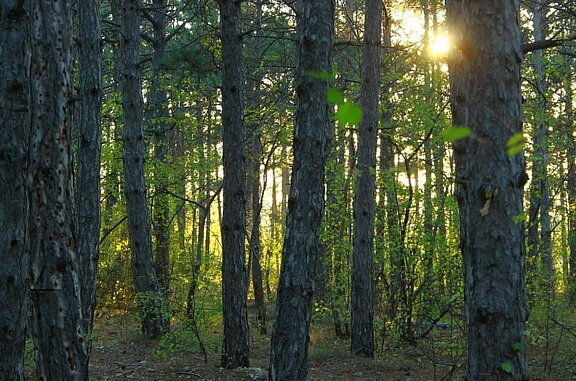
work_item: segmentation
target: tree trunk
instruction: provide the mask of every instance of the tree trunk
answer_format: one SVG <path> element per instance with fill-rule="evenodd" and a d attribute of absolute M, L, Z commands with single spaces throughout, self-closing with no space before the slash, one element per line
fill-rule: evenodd
<path fill-rule="evenodd" d="M 26 183 L 26 168 L 28 149 L 28 139 L 31 107 L 29 93 L 29 65 L 30 61 L 28 13 L 29 9 L 29 2 L 12 0 L 0 2 L 0 49 L 2 56 L 0 63 L 0 247 L 0 339 L 0 379 L 8 381 L 24 381 L 24 357 L 26 334 L 26 325 L 29 290 L 27 278 L 29 258 L 26 244 L 28 236 L 26 227 L 28 216 L 28 203 Z"/>
<path fill-rule="evenodd" d="M 524 335 L 527 314 L 525 304 L 525 253 L 522 224 L 515 221 L 514 217 L 522 213 L 523 189 L 527 178 L 523 154 L 507 155 L 507 142 L 514 134 L 521 133 L 522 123 L 520 85 L 520 64 L 522 60 L 521 39 L 519 24 L 519 1 L 482 0 L 448 0 L 446 4 L 448 20 L 456 48 L 449 61 L 453 125 L 471 128 L 473 136 L 454 142 L 456 190 L 460 213 L 460 243 L 464 262 L 468 359 L 467 380 L 528 380 Z"/>
<path fill-rule="evenodd" d="M 143 106 L 139 48 L 140 34 L 140 5 L 138 0 L 122 0 L 122 15 L 120 49 L 120 82 L 123 100 L 124 122 L 124 150 L 123 154 L 124 168 L 124 180 L 129 237 L 132 256 L 132 268 L 134 284 L 137 295 L 142 321 L 142 331 L 145 337 L 156 338 L 161 336 L 168 330 L 169 321 L 165 314 L 162 297 L 154 266 L 152 249 L 150 217 L 147 205 L 144 169 Z"/>
<path fill-rule="evenodd" d="M 29 222 L 31 263 L 30 270 L 33 334 L 38 350 L 36 364 L 38 380 L 88 380 L 88 356 L 83 325 L 78 260 L 76 249 L 73 193 L 72 182 L 72 147 L 69 103 L 72 85 L 70 74 L 71 58 L 68 8 L 70 4 L 64 0 L 38 0 L 32 2 L 31 15 L 32 44 L 31 89 L 31 124 L 29 169 L 30 205 L 30 217 Z"/>
<path fill-rule="evenodd" d="M 261 175 L 260 164 L 262 157 L 261 131 L 262 127 L 260 121 L 252 121 L 248 141 L 249 148 L 248 157 L 248 191 L 249 195 L 248 210 L 251 225 L 250 232 L 249 250 L 252 278 L 252 283 L 255 302 L 257 309 L 257 316 L 260 326 L 260 332 L 266 335 L 266 313 L 263 283 L 263 276 L 261 263 L 262 253 L 261 234 L 260 230 L 262 205 L 260 179 Z M 249 81 L 249 97 L 248 102 L 252 111 L 261 108 L 260 84 L 264 75 L 261 69 L 262 57 L 262 29 L 262 0 L 256 0 L 255 5 L 255 21 L 253 27 L 256 31 L 254 38 L 250 44 L 253 48 L 253 60 L 250 66 L 253 78 Z"/>
<path fill-rule="evenodd" d="M 533 134 L 534 158 L 532 173 L 532 181 L 530 189 L 530 220 L 528 240 L 529 255 L 536 261 L 538 271 L 534 275 L 541 283 L 540 287 L 548 293 L 552 293 L 554 288 L 553 281 L 554 272 L 553 267 L 551 233 L 551 223 L 550 210 L 551 206 L 550 189 L 547 171 L 548 167 L 548 124 L 546 120 L 547 86 L 542 50 L 533 52 L 533 64 L 538 101 L 535 107 L 535 122 Z M 545 14 L 547 10 L 543 0 L 536 0 L 533 6 L 533 32 L 535 41 L 545 40 L 546 36 L 546 25 Z"/>
<path fill-rule="evenodd" d="M 567 184 L 568 224 L 569 267 L 568 282 L 569 297 L 569 301 L 573 303 L 576 302 L 576 142 L 572 138 L 567 149 Z M 570 69 L 567 90 L 565 115 L 568 122 L 566 126 L 568 136 L 574 136 L 576 129 L 574 122 L 574 114 L 573 105 L 574 95 L 571 86 L 574 76 L 573 69 Z"/>
<path fill-rule="evenodd" d="M 99 254 L 100 226 L 100 196 L 101 125 L 100 127 L 102 100 L 101 77 L 101 44 L 99 0 L 86 0 L 78 3 L 79 21 L 79 53 L 80 103 L 79 136 L 76 193 L 82 196 L 76 200 L 77 220 L 77 234 L 78 256 L 80 263 L 82 306 L 82 311 L 85 324 L 85 333 L 91 334 L 96 303 L 95 292 L 95 285 Z"/>
<path fill-rule="evenodd" d="M 153 30 L 153 49 L 151 63 L 152 73 L 150 79 L 150 90 L 148 98 L 148 107 L 150 111 L 149 121 L 154 138 L 154 169 L 155 191 L 153 214 L 153 220 L 155 244 L 155 269 L 163 296 L 167 299 L 169 290 L 170 267 L 169 262 L 170 240 L 170 209 L 169 196 L 166 190 L 169 183 L 169 176 L 166 167 L 169 148 L 169 141 L 166 134 L 169 129 L 167 122 L 169 117 L 168 98 L 160 66 L 165 55 L 167 41 L 166 34 L 166 11 L 167 0 L 154 0 L 151 11 L 150 10 Z"/>
<path fill-rule="evenodd" d="M 356 181 L 354 205 L 354 227 L 352 265 L 351 309 L 351 349 L 354 354 L 372 358 L 374 354 L 372 274 L 373 263 L 375 203 L 376 152 L 379 100 L 380 53 L 382 14 L 382 0 L 366 0 L 364 34 L 361 87 L 361 107 L 363 111 L 363 116 L 359 127 L 358 157 L 357 161 L 358 175 Z"/>
<path fill-rule="evenodd" d="M 244 86 L 243 81 L 241 27 L 241 3 L 236 0 L 218 0 L 220 11 L 223 66 L 222 91 L 223 160 L 224 177 L 223 182 L 223 211 L 221 227 L 222 235 L 222 266 L 224 322 L 224 339 L 222 359 L 222 366 L 228 368 L 245 367 L 249 365 L 249 346 L 247 312 L 247 270 L 245 264 L 245 239 L 246 155 L 242 95 Z"/>
<path fill-rule="evenodd" d="M 296 126 L 294 136 L 294 152 L 293 167 L 282 259 L 282 264 L 278 290 L 276 316 L 271 341 L 270 380 L 305 380 L 308 372 L 307 364 L 310 321 L 312 306 L 314 271 L 319 247 L 319 235 L 324 203 L 324 170 L 326 158 L 328 120 L 328 106 L 326 101 L 327 81 L 315 78 L 307 74 L 308 72 L 327 73 L 331 71 L 331 51 L 333 43 L 334 4 L 333 0 L 301 0 L 297 6 L 297 19 L 299 60 L 296 78 L 296 91 L 298 102 L 296 113 Z"/>

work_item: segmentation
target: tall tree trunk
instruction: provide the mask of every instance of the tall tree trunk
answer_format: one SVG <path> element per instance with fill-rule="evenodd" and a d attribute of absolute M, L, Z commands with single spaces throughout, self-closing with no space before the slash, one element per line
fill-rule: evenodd
<path fill-rule="evenodd" d="M 120 46 L 120 82 L 122 94 L 124 117 L 124 150 L 123 154 L 124 168 L 124 185 L 125 189 L 128 227 L 132 257 L 132 273 L 142 319 L 142 332 L 146 337 L 157 338 L 161 336 L 168 330 L 169 321 L 164 312 L 162 296 L 154 267 L 151 236 L 150 216 L 147 205 L 144 172 L 143 106 L 139 47 L 140 35 L 140 7 L 139 0 L 122 0 L 121 12 L 122 16 Z"/>
<path fill-rule="evenodd" d="M 95 285 L 99 254 L 100 226 L 100 196 L 101 125 L 102 92 L 101 83 L 101 46 L 99 0 L 86 0 L 78 3 L 79 23 L 79 49 L 80 107 L 77 181 L 76 190 L 77 194 L 83 195 L 76 200 L 77 219 L 77 243 L 80 266 L 82 305 L 82 312 L 85 323 L 85 333 L 90 334 L 92 330 L 96 301 L 95 294 Z M 91 345 L 87 348 L 90 352 Z"/>
<path fill-rule="evenodd" d="M 529 252 L 537 262 L 540 270 L 535 275 L 537 279 L 543 277 L 541 287 L 548 293 L 552 293 L 554 287 L 553 282 L 553 267 L 551 233 L 551 219 L 550 214 L 551 202 L 548 176 L 547 172 L 548 166 L 548 124 L 546 120 L 547 86 L 544 68 L 543 52 L 539 50 L 534 52 L 533 65 L 538 100 L 535 109 L 535 124 L 533 128 L 534 159 L 532 171 L 532 181 L 530 189 L 530 224 L 528 240 Z M 536 0 L 533 6 L 533 32 L 535 41 L 540 41 L 546 39 L 546 21 L 545 17 L 547 0 Z"/>
<path fill-rule="evenodd" d="M 154 206 L 152 216 L 153 220 L 155 244 L 155 268 L 161 290 L 165 298 L 168 298 L 170 271 L 169 261 L 170 241 L 170 209 L 169 196 L 166 189 L 169 183 L 169 176 L 165 167 L 169 150 L 169 140 L 167 136 L 168 126 L 167 121 L 169 117 L 168 98 L 160 66 L 165 56 L 167 40 L 166 33 L 166 11 L 167 0 L 153 0 L 152 8 L 150 14 L 153 30 L 153 40 L 152 45 L 153 49 L 151 63 L 152 74 L 150 78 L 150 90 L 148 98 L 148 107 L 150 111 L 150 123 L 154 138 L 154 169 L 155 189 Z"/>
<path fill-rule="evenodd" d="M 476 381 L 489 380 L 528 380 L 524 334 L 527 315 L 525 304 L 525 250 L 522 224 L 513 219 L 523 211 L 523 187 L 527 179 L 523 154 L 508 156 L 506 147 L 510 137 L 521 132 L 522 124 L 520 84 L 520 64 L 522 60 L 521 39 L 519 24 L 519 1 L 482 0 L 447 0 L 447 19 L 456 45 L 449 62 L 453 125 L 470 127 L 474 136 L 456 141 L 454 145 L 456 193 L 460 212 L 460 242 L 464 263 L 468 360 L 467 379 Z"/>
<path fill-rule="evenodd" d="M 82 313 L 79 273 L 79 262 L 76 250 L 73 189 L 72 184 L 72 127 L 70 123 L 70 97 L 72 85 L 70 73 L 71 61 L 69 19 L 68 12 L 69 2 L 65 0 L 38 0 L 32 2 L 30 18 L 32 35 L 31 88 L 31 124 L 29 169 L 30 205 L 30 217 L 29 221 L 31 265 L 30 270 L 33 334 L 38 349 L 36 364 L 38 380 L 88 380 L 88 357 Z"/>
<path fill-rule="evenodd" d="M 576 141 L 572 139 L 567 149 L 567 193 L 568 215 L 569 270 L 568 281 L 569 299 L 572 303 L 576 302 Z M 567 123 L 566 127 L 568 136 L 573 136 L 576 131 L 576 125 L 574 121 L 574 112 L 573 105 L 574 95 L 571 86 L 574 76 L 573 69 L 569 69 L 569 78 L 567 87 L 567 91 L 565 111 Z"/>
<path fill-rule="evenodd" d="M 224 177 L 223 182 L 223 211 L 221 227 L 222 235 L 222 266 L 224 321 L 224 341 L 222 359 L 222 367 L 233 368 L 249 365 L 249 346 L 247 312 L 247 270 L 245 264 L 245 239 L 246 155 L 242 95 L 244 86 L 243 81 L 241 27 L 241 3 L 236 0 L 218 0 L 220 11 L 223 66 L 222 91 L 223 160 Z"/>
<path fill-rule="evenodd" d="M 24 359 L 28 297 L 28 272 L 29 258 L 26 244 L 28 236 L 26 227 L 28 216 L 28 202 L 26 182 L 26 168 L 28 149 L 28 138 L 31 106 L 29 92 L 29 71 L 30 57 L 28 16 L 29 18 L 29 1 L 0 1 L 0 49 L 2 56 L 0 63 L 0 246 L 0 330 L 0 379 L 8 381 L 24 381 Z"/>
<path fill-rule="evenodd" d="M 328 106 L 326 100 L 327 81 L 311 77 L 307 72 L 326 73 L 331 71 L 331 51 L 333 43 L 334 5 L 333 0 L 300 0 L 297 5 L 297 19 L 299 59 L 296 77 L 296 91 L 298 102 L 294 140 L 294 153 L 292 177 L 283 250 L 281 271 L 278 289 L 276 316 L 272 334 L 269 379 L 273 381 L 280 380 L 305 380 L 308 372 L 307 364 L 310 322 L 312 306 L 314 271 L 318 252 L 320 227 L 324 204 L 324 171 L 326 158 L 328 119 Z"/>
<path fill-rule="evenodd" d="M 379 101 L 380 54 L 382 15 L 383 7 L 382 0 L 366 0 L 364 34 L 361 87 L 361 107 L 363 111 L 363 116 L 359 127 L 359 134 L 357 172 L 354 206 L 354 228 L 352 261 L 351 316 L 351 349 L 354 354 L 370 357 L 374 355 L 372 272 L 373 265 L 375 198 L 376 153 Z"/>
<path fill-rule="evenodd" d="M 261 175 L 260 162 L 262 157 L 261 136 L 262 136 L 260 122 L 253 122 L 248 138 L 249 151 L 248 156 L 248 173 L 249 213 L 251 226 L 250 231 L 249 251 L 252 277 L 252 283 L 255 302 L 257 309 L 257 317 L 260 324 L 260 332 L 266 335 L 266 315 L 262 268 L 261 263 L 262 253 L 261 234 L 260 230 L 262 205 L 260 179 Z M 263 75 L 261 68 L 262 54 L 262 29 L 262 0 L 256 0 L 255 5 L 255 21 L 253 27 L 256 31 L 254 41 L 252 41 L 254 58 L 251 66 L 253 75 L 249 88 L 249 97 L 248 101 L 253 111 L 261 107 L 260 85 Z"/>

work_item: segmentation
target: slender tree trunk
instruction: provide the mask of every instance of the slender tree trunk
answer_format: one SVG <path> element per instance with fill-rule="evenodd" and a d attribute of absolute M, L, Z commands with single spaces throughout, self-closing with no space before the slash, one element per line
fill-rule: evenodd
<path fill-rule="evenodd" d="M 122 0 L 122 15 L 120 49 L 120 82 L 123 100 L 124 120 L 124 151 L 123 155 L 124 167 L 124 180 L 130 247 L 132 254 L 132 270 L 135 288 L 142 318 L 142 332 L 146 337 L 157 338 L 161 336 L 168 330 L 169 321 L 164 312 L 162 296 L 154 267 L 151 236 L 150 216 L 147 205 L 144 172 L 143 106 L 139 48 L 140 34 L 140 5 L 138 0 Z"/>
<path fill-rule="evenodd" d="M 153 0 L 151 16 L 153 31 L 153 49 L 151 63 L 152 74 L 150 78 L 150 90 L 148 98 L 148 107 L 150 111 L 150 123 L 154 138 L 154 168 L 155 192 L 153 214 L 153 220 L 155 244 L 155 268 L 161 290 L 165 298 L 169 296 L 170 260 L 169 256 L 170 246 L 170 209 L 169 196 L 166 190 L 169 183 L 169 177 L 166 167 L 169 148 L 169 141 L 167 134 L 169 127 L 167 121 L 169 117 L 168 98 L 160 66 L 165 56 L 167 40 L 166 33 L 166 10 L 167 0 Z"/>
<path fill-rule="evenodd" d="M 241 3 L 236 0 L 217 0 L 220 8 L 222 52 L 223 60 L 222 97 L 223 153 L 224 178 L 223 183 L 223 211 L 221 227 L 222 233 L 222 264 L 224 324 L 224 341 L 222 359 L 222 367 L 233 368 L 249 365 L 249 348 L 247 310 L 247 270 L 245 264 L 245 245 L 246 157 L 242 94 L 244 86 L 242 64 L 241 17 Z"/>
<path fill-rule="evenodd" d="M 314 272 L 319 246 L 320 223 L 323 215 L 324 199 L 324 171 L 326 158 L 328 119 L 328 106 L 326 100 L 327 81 L 314 78 L 306 72 L 331 72 L 331 51 L 333 43 L 334 5 L 333 0 L 301 0 L 297 5 L 297 19 L 299 60 L 296 78 L 296 91 L 298 102 L 294 140 L 294 154 L 291 186 L 282 259 L 282 264 L 278 290 L 276 317 L 272 333 L 269 380 L 305 380 L 308 372 L 307 364 L 310 322 L 312 306 Z"/>
<path fill-rule="evenodd" d="M 71 58 L 68 8 L 70 4 L 64 0 L 38 0 L 32 2 L 30 18 L 32 35 L 31 98 L 31 124 L 29 169 L 30 205 L 30 217 L 29 222 L 31 263 L 30 270 L 33 334 L 38 350 L 36 364 L 38 380 L 88 380 L 88 357 L 82 313 L 81 294 L 79 278 L 79 262 L 76 250 L 73 189 L 72 184 L 72 149 L 69 100 L 72 86 L 70 74 Z"/>
<path fill-rule="evenodd" d="M 567 151 L 567 193 L 568 215 L 568 235 L 569 257 L 569 270 L 568 281 L 569 299 L 572 303 L 576 302 L 576 143 L 573 139 L 569 145 Z M 574 75 L 571 68 L 567 87 L 569 90 L 567 91 L 565 112 L 567 123 L 566 128 L 568 132 L 568 136 L 573 136 L 576 131 L 576 126 L 574 120 L 574 114 L 573 105 L 574 95 L 571 86 Z"/>
<path fill-rule="evenodd" d="M 80 266 L 82 305 L 82 312 L 85 323 L 85 331 L 88 335 L 92 332 L 95 304 L 96 306 L 95 285 L 99 254 L 100 226 L 100 196 L 101 125 L 100 127 L 102 100 L 101 77 L 101 44 L 99 0 L 87 0 L 79 2 L 78 6 L 79 20 L 79 50 L 80 66 L 79 70 L 80 86 L 80 108 L 77 177 L 76 193 L 83 196 L 76 199 L 77 219 L 77 243 Z M 91 345 L 87 348 L 90 352 Z"/>
<path fill-rule="evenodd" d="M 29 72 L 30 54 L 28 21 L 30 6 L 29 1 L 0 1 L 0 49 L 2 56 L 0 63 L 0 277 L 0 346 L 0 379 L 7 381 L 24 381 L 24 357 L 26 334 L 26 325 L 29 290 L 27 279 L 29 260 L 26 243 L 28 238 L 26 225 L 28 217 L 28 203 L 26 179 L 30 114 Z"/>
<path fill-rule="evenodd" d="M 537 280 L 542 277 L 542 287 L 548 293 L 552 293 L 554 288 L 553 281 L 554 272 L 553 267 L 551 233 L 551 221 L 550 212 L 551 204 L 548 174 L 548 124 L 546 120 L 547 86 L 544 68 L 543 51 L 534 51 L 533 65 L 538 96 L 538 100 L 535 109 L 535 123 L 533 135 L 534 149 L 534 159 L 532 173 L 532 181 L 530 189 L 530 226 L 528 240 L 528 245 L 530 252 L 539 265 L 540 270 L 536 275 Z M 545 40 L 546 36 L 546 25 L 545 14 L 547 10 L 545 0 L 536 0 L 533 6 L 533 32 L 535 41 Z"/>
<path fill-rule="evenodd" d="M 260 324 L 260 332 L 266 335 L 266 314 L 261 261 L 262 253 L 261 234 L 260 230 L 262 205 L 261 198 L 261 179 L 260 162 L 262 157 L 261 136 L 261 127 L 259 122 L 253 122 L 248 138 L 249 151 L 248 156 L 248 172 L 249 212 L 251 227 L 249 250 L 254 297 L 257 310 L 257 317 Z M 262 79 L 261 63 L 262 59 L 261 35 L 262 13 L 262 0 L 257 0 L 255 4 L 255 22 L 253 27 L 256 31 L 255 38 L 251 43 L 253 47 L 253 61 L 251 65 L 253 76 L 249 88 L 249 98 L 250 108 L 255 110 L 261 107 L 260 86 Z"/>
<path fill-rule="evenodd" d="M 382 14 L 382 0 L 366 0 L 362 70 L 361 93 L 361 107 L 363 111 L 363 116 L 360 124 L 358 149 L 357 176 L 354 204 L 354 228 L 352 261 L 351 318 L 351 349 L 354 354 L 372 358 L 374 353 L 372 278 L 374 239 L 376 154 L 379 100 L 380 53 Z"/>
<path fill-rule="evenodd" d="M 527 315 L 525 303 L 525 255 L 523 225 L 513 219 L 523 211 L 523 187 L 527 179 L 523 154 L 508 156 L 506 146 L 511 136 L 521 132 L 522 123 L 520 87 L 520 64 L 522 60 L 521 39 L 519 24 L 519 1 L 482 0 L 448 0 L 446 4 L 448 20 L 456 47 L 449 61 L 453 125 L 470 127 L 474 135 L 454 143 L 456 190 L 460 213 L 460 243 L 464 262 L 468 359 L 467 380 L 528 380 L 524 334 Z"/>

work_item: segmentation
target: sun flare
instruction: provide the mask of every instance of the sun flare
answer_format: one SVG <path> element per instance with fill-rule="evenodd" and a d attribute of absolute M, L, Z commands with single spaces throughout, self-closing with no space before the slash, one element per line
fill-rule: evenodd
<path fill-rule="evenodd" d="M 450 38 L 446 35 L 439 35 L 433 36 L 430 42 L 429 50 L 429 54 L 433 56 L 441 56 L 446 54 L 449 52 L 451 43 Z"/>

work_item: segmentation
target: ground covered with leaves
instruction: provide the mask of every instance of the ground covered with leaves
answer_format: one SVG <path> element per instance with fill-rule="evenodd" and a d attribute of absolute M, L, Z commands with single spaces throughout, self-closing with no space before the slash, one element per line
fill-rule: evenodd
<path fill-rule="evenodd" d="M 219 367 L 222 335 L 220 311 L 208 309 L 196 327 L 174 319 L 170 333 L 160 340 L 148 340 L 141 337 L 136 313 L 101 311 L 96 319 L 90 368 L 91 381 L 112 381 L 129 380 L 154 381 L 187 380 L 214 381 L 219 380 L 267 380 L 271 323 L 267 323 L 267 334 L 260 333 L 255 318 L 251 319 L 251 339 L 250 368 L 230 370 Z M 421 339 L 409 344 L 397 339 L 389 328 L 386 335 L 377 335 L 377 354 L 375 359 L 368 359 L 351 356 L 348 350 L 349 338 L 337 339 L 329 318 L 315 318 L 311 328 L 310 363 L 309 381 L 341 380 L 352 381 L 438 381 L 463 380 L 465 368 L 465 344 L 464 329 L 458 324 L 444 324 L 429 330 L 429 326 L 415 327 L 416 333 L 429 332 Z M 576 320 L 573 312 L 558 314 L 532 314 L 527 331 L 528 352 L 531 381 L 542 381 L 576 380 Z M 28 380 L 33 380 L 33 348 L 30 342 L 27 357 Z"/>
<path fill-rule="evenodd" d="M 196 336 L 190 326 L 180 322 L 175 322 L 170 333 L 163 340 L 153 341 L 141 339 L 136 318 L 130 314 L 112 315 L 103 313 L 96 323 L 93 352 L 90 368 L 91 377 L 95 381 L 111 381 L 131 379 L 146 381 L 183 380 L 266 380 L 268 371 L 269 337 L 253 329 L 251 341 L 251 368 L 230 370 L 219 367 L 221 338 L 221 328 L 217 318 L 203 325 Z M 465 362 L 463 329 L 455 325 L 434 329 L 424 338 L 414 343 L 404 343 L 389 337 L 379 343 L 378 354 L 375 360 L 353 357 L 348 351 L 348 340 L 335 338 L 330 321 L 315 321 L 312 326 L 311 336 L 309 381 L 328 380 L 379 380 L 402 381 L 463 380 Z M 547 332 L 534 332 L 529 339 L 529 355 L 532 380 L 576 380 L 576 351 L 573 333 L 570 327 L 552 322 Z M 538 333 L 547 333 L 547 339 Z M 202 342 L 203 351 L 198 339 Z"/>

